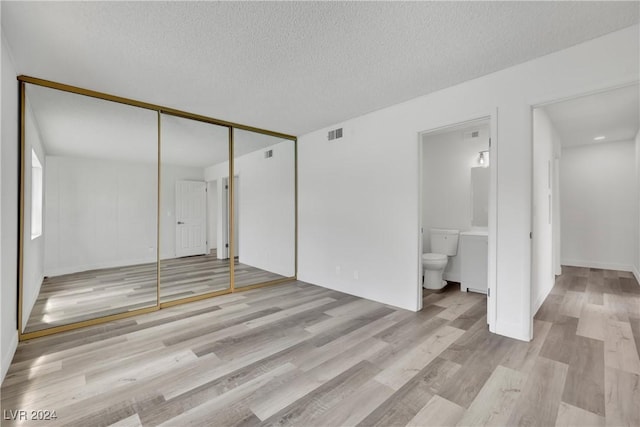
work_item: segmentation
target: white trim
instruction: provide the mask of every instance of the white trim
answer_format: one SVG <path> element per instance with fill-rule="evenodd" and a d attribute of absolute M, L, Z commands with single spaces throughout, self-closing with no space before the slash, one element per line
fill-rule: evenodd
<path fill-rule="evenodd" d="M 50 269 L 44 272 L 46 277 L 53 277 L 61 275 L 88 271 L 102 269 L 133 266 L 141 264 L 156 263 L 158 259 L 154 256 L 152 257 L 135 259 L 131 260 L 131 259 L 116 261 L 112 261 L 89 264 L 70 266 Z M 161 260 L 166 259 L 172 259 L 176 258 L 175 255 L 161 255 Z"/>
<path fill-rule="evenodd" d="M 635 277 L 637 282 L 640 283 L 640 269 L 636 267 L 633 267 L 633 269 L 632 273 L 633 273 Z"/>
<path fill-rule="evenodd" d="M 622 271 L 628 272 L 632 272 L 635 270 L 632 266 L 625 264 L 610 263 L 604 262 L 593 261 L 575 260 L 571 260 L 563 259 L 561 265 L 568 266 L 591 268 Z"/>
<path fill-rule="evenodd" d="M 423 216 L 423 182 L 424 178 L 423 169 L 423 147 L 422 140 L 423 132 L 417 132 L 418 157 L 416 155 L 418 166 L 418 203 L 417 207 L 418 211 L 418 234 L 417 232 L 418 240 L 417 251 L 418 255 L 417 260 L 417 277 L 418 285 L 416 291 L 416 302 L 417 312 L 423 309 L 423 275 L 424 275 L 422 259 L 423 249 L 423 226 L 422 222 Z"/>
<path fill-rule="evenodd" d="M 531 107 L 536 108 L 547 106 L 555 103 L 574 99 L 592 95 L 638 84 L 640 80 L 636 74 L 631 74 L 619 79 L 600 84 L 590 85 L 585 86 L 580 90 L 570 90 L 560 93 L 548 94 L 531 99 L 527 102 Z"/>
<path fill-rule="evenodd" d="M 308 280 L 304 277 L 298 277 L 298 281 L 305 282 L 305 283 L 336 291 L 345 294 L 355 296 L 362 299 L 379 303 L 388 306 L 395 307 L 409 311 L 416 312 L 422 310 L 416 306 L 410 307 L 393 303 L 392 305 L 387 301 L 374 297 L 360 290 L 363 288 L 355 289 L 345 289 L 340 287 L 338 282 L 331 281 L 326 283 L 314 282 Z M 420 305 L 422 301 L 422 298 L 420 298 Z"/>
<path fill-rule="evenodd" d="M 447 272 L 445 271 L 443 275 L 443 279 L 447 281 L 460 283 L 461 281 L 461 274 L 459 273 L 455 273 Z"/>
<path fill-rule="evenodd" d="M 13 334 L 11 341 L 8 346 L 8 348 L 4 349 L 6 353 L 2 355 L 2 360 L 0 380 L 0 384 L 3 382 L 10 366 L 13 358 L 17 349 L 18 343 L 18 333 L 16 329 Z"/>
<path fill-rule="evenodd" d="M 499 165 L 498 144 L 499 139 L 498 130 L 498 109 L 497 107 L 492 110 L 490 117 L 490 135 L 491 139 L 490 154 L 491 163 L 490 172 L 489 211 L 488 232 L 488 260 L 487 283 L 488 294 L 487 301 L 487 311 L 489 328 L 490 332 L 497 333 L 497 311 L 498 285 L 497 277 L 498 269 L 498 180 Z M 493 289 L 493 294 L 491 295 L 489 289 Z"/>

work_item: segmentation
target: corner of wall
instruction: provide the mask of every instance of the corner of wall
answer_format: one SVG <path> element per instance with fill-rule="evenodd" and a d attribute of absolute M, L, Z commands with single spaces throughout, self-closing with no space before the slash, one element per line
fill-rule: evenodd
<path fill-rule="evenodd" d="M 1 141 L 1 160 L 2 184 L 0 189 L 2 205 L 0 228 L 1 243 L 0 248 L 1 253 L 0 296 L 2 300 L 2 306 L 0 324 L 0 382 L 4 380 L 18 345 L 18 333 L 16 321 L 17 313 L 16 273 L 17 251 L 17 210 L 16 206 L 17 192 L 17 161 L 18 119 L 18 101 L 17 90 L 10 90 L 17 87 L 15 61 L 3 29 L 0 28 L 1 73 L 2 101 L 0 106 L 2 110 L 1 119 L 2 136 Z"/>
<path fill-rule="evenodd" d="M 533 311 L 532 309 L 531 315 L 532 319 L 536 315 L 538 311 L 548 296 L 553 288 L 554 283 L 552 283 L 552 285 L 541 291 L 534 302 Z"/>
<path fill-rule="evenodd" d="M 521 324 L 512 323 L 503 321 L 497 320 L 496 324 L 495 333 L 501 335 L 511 338 L 527 342 L 531 341 L 532 338 L 531 333 L 529 330 L 529 324 L 525 327 Z"/>

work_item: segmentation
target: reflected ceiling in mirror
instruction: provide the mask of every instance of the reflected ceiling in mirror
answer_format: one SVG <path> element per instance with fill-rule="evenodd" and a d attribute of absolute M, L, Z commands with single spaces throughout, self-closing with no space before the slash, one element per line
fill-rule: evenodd
<path fill-rule="evenodd" d="M 155 124 L 155 112 L 122 104 L 34 85 L 27 85 L 26 95 L 28 104 L 31 109 L 48 155 L 93 158 L 108 160 L 125 160 L 131 162 L 157 163 L 157 151 L 149 150 L 147 144 L 141 144 L 140 141 L 157 141 L 157 130 Z"/>

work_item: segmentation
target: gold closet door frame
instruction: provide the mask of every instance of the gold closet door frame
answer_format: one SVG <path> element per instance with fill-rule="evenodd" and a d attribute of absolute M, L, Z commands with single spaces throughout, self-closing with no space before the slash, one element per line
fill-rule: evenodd
<path fill-rule="evenodd" d="M 218 119 L 149 103 L 28 76 L 21 75 L 17 77 L 19 84 L 20 149 L 19 170 L 20 185 L 19 190 L 19 215 L 18 222 L 19 228 L 18 251 L 18 299 L 17 316 L 19 341 L 22 341 L 113 321 L 156 311 L 164 308 L 232 293 L 283 283 L 297 279 L 298 257 L 298 155 L 296 136 Z M 25 188 L 25 125 L 26 83 L 48 88 L 118 103 L 132 106 L 157 112 L 157 162 L 156 251 L 156 305 L 92 319 L 53 327 L 23 334 L 22 327 L 23 316 L 24 242 L 25 210 L 24 192 Z M 160 234 L 161 178 L 161 155 L 162 143 L 161 138 L 162 114 L 199 121 L 228 128 L 229 162 L 229 176 L 234 177 L 234 128 L 294 141 L 294 189 L 295 193 L 294 214 L 294 246 L 295 250 L 294 263 L 295 267 L 293 276 L 260 283 L 236 289 L 234 284 L 235 270 L 234 256 L 230 256 L 230 287 L 227 289 L 161 303 Z M 229 206 L 228 211 L 230 232 L 229 247 L 231 255 L 235 254 L 234 193 L 234 179 L 229 179 Z"/>

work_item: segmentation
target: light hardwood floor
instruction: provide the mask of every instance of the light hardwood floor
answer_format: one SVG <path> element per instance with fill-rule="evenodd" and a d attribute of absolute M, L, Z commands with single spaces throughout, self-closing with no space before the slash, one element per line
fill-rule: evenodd
<path fill-rule="evenodd" d="M 488 333 L 486 322 L 486 303 L 483 295 L 462 293 L 450 285 L 444 293 L 424 295 L 424 310 L 414 313 L 299 282 L 228 295 L 106 324 L 21 343 L 1 389 L 3 410 L 56 410 L 55 422 L 3 422 L 3 426 L 16 425 L 221 426 L 233 425 L 362 426 L 445 426 L 464 425 L 529 426 L 640 426 L 640 286 L 628 273 L 567 267 L 536 317 L 534 341 L 527 343 Z"/>
<path fill-rule="evenodd" d="M 32 332 L 52 327 L 101 317 L 156 305 L 157 279 L 157 263 L 147 263 L 138 265 L 94 270 L 45 278 L 24 332 Z M 217 259 L 215 250 L 208 255 L 195 256 L 171 259 L 161 261 L 161 303 L 197 295 L 228 289 L 230 285 L 229 261 Z M 236 288 L 283 278 L 283 276 L 240 263 L 236 257 L 234 270 Z"/>

